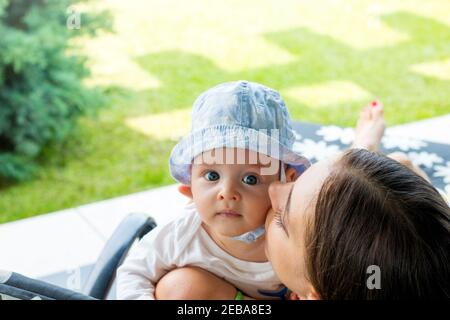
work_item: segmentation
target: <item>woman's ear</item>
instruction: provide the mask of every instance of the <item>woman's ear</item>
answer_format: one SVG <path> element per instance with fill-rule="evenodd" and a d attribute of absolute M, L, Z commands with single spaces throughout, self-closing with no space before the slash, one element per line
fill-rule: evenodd
<path fill-rule="evenodd" d="M 295 169 L 296 168 L 288 167 L 287 168 L 285 172 L 286 178 L 286 182 L 291 182 L 295 181 L 297 177 L 297 173 Z"/>
<path fill-rule="evenodd" d="M 191 199 L 193 199 L 192 191 L 191 186 L 188 185 L 184 185 L 182 184 L 178 186 L 178 191 L 185 196 Z"/>

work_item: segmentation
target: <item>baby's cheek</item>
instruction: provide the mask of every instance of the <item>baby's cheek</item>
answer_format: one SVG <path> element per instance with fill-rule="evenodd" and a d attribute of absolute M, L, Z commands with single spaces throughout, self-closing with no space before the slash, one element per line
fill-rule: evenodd
<path fill-rule="evenodd" d="M 266 219 L 267 216 L 268 211 L 272 208 L 272 205 L 270 199 L 268 199 L 268 196 L 265 200 L 264 198 L 264 210 L 263 210 L 265 214 L 264 215 Z"/>
<path fill-rule="evenodd" d="M 270 203 L 265 204 L 261 203 L 260 203 L 258 207 L 256 208 L 255 212 L 257 212 L 259 218 L 262 224 L 264 224 L 266 221 L 268 212 L 270 209 L 271 208 Z"/>

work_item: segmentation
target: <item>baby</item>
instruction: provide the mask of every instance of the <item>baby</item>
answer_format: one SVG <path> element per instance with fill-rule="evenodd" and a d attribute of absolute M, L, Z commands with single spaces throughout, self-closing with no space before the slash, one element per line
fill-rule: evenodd
<path fill-rule="evenodd" d="M 170 157 L 171 175 L 183 185 L 178 189 L 193 200 L 187 205 L 184 213 L 170 223 L 157 227 L 144 237 L 131 251 L 118 271 L 117 280 L 117 295 L 119 299 L 155 299 L 155 285 L 170 270 L 186 266 L 203 268 L 239 288 L 238 295 L 259 299 L 283 298 L 287 289 L 281 284 L 266 257 L 264 245 L 264 221 L 271 205 L 268 193 L 268 187 L 272 181 L 292 181 L 310 165 L 308 160 L 293 151 L 294 133 L 291 127 L 291 121 L 285 103 L 277 92 L 262 85 L 245 81 L 238 81 L 221 84 L 208 90 L 199 96 L 193 105 L 191 133 L 175 146 Z"/>

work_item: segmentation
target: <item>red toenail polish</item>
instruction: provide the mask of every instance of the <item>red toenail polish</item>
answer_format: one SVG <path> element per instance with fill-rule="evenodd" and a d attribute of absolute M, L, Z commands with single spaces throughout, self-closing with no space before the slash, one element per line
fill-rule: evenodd
<path fill-rule="evenodd" d="M 371 106 L 374 107 L 378 105 L 377 101 L 372 101 Z"/>

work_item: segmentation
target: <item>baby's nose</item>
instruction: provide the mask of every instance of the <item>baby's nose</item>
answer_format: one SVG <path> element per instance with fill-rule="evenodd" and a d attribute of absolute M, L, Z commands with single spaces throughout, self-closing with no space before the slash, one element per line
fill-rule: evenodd
<path fill-rule="evenodd" d="M 242 198 L 241 197 L 238 191 L 228 186 L 224 186 L 220 192 L 218 194 L 218 200 L 227 200 L 238 201 Z"/>

